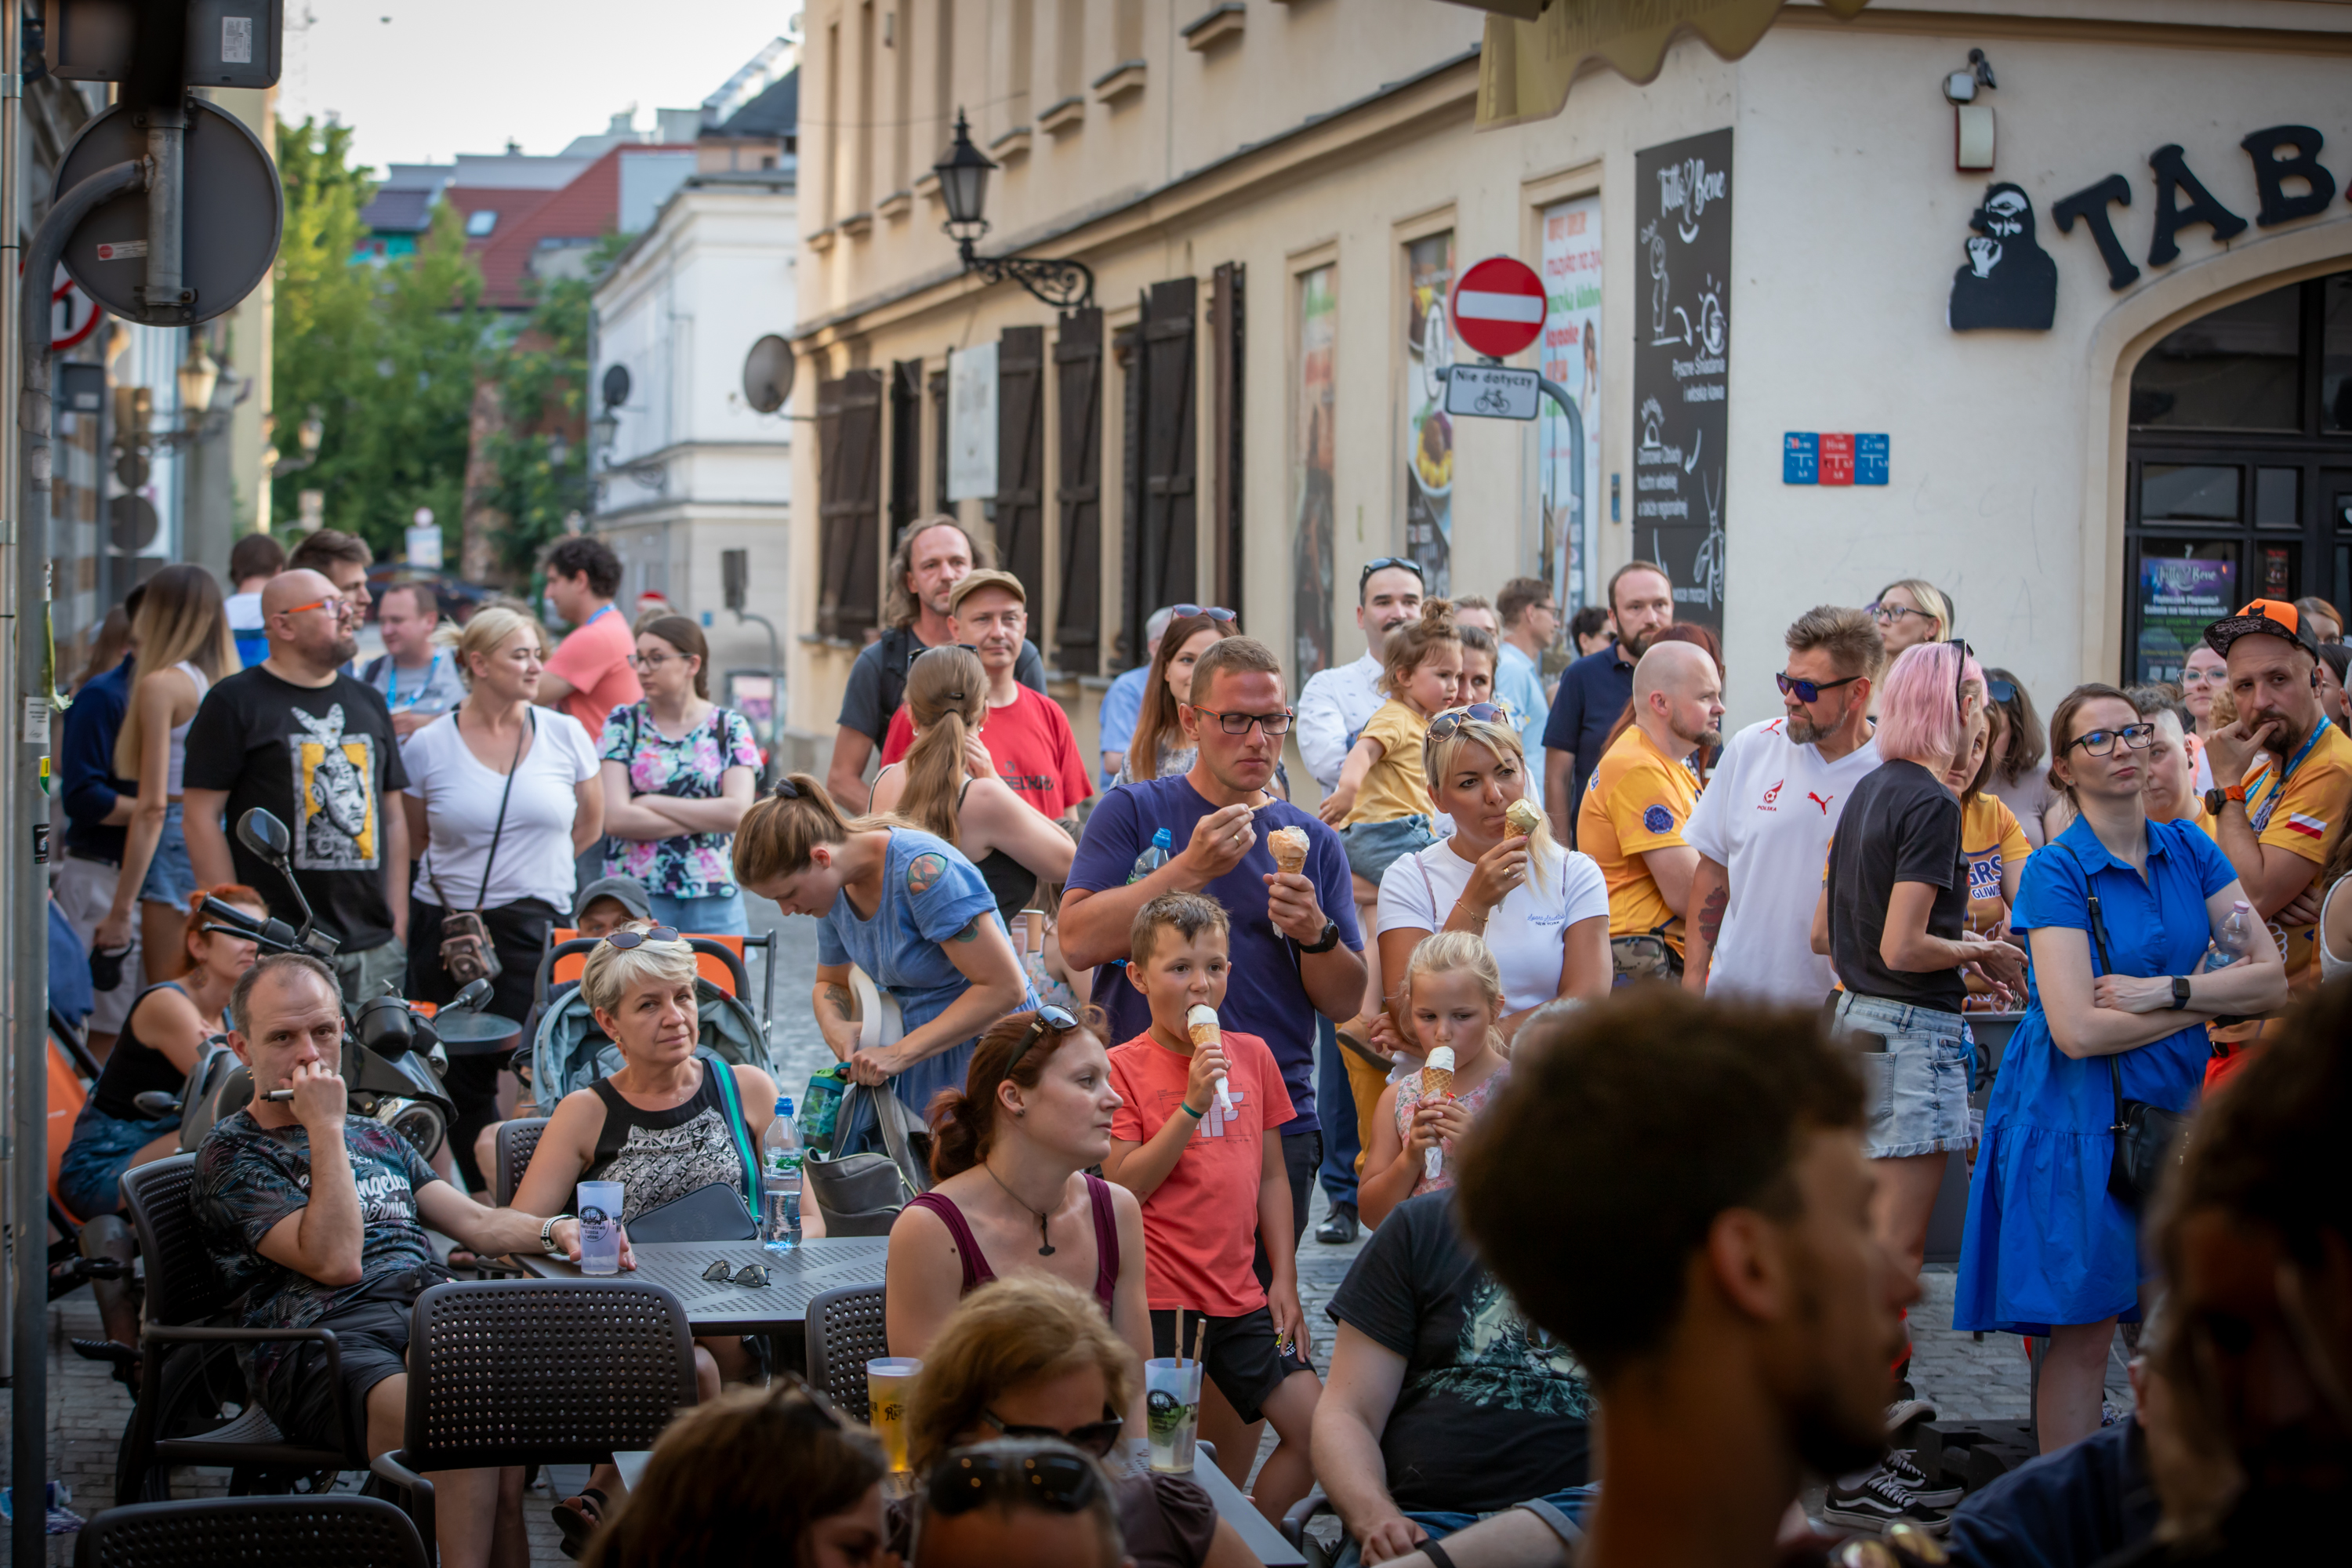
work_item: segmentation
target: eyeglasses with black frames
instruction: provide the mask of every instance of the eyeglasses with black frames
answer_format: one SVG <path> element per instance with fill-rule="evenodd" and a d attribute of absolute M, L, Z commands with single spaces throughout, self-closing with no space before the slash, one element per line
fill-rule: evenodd
<path fill-rule="evenodd" d="M 2155 726 L 2148 722 L 2141 722 L 2114 730 L 2097 730 L 2087 731 L 2069 742 L 2063 751 L 2069 752 L 2077 747 L 2083 748 L 2089 756 L 2103 758 L 2113 754 L 2119 741 L 2131 750 L 2145 751 L 2151 745 Z"/>

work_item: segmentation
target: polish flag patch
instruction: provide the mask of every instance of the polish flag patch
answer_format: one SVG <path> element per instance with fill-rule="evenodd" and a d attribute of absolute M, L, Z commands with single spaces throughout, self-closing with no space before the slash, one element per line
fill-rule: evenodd
<path fill-rule="evenodd" d="M 2316 839 L 2324 839 L 2328 826 L 2326 820 L 2304 814 L 2292 814 L 2284 826 L 2290 830 L 2297 832 Z"/>

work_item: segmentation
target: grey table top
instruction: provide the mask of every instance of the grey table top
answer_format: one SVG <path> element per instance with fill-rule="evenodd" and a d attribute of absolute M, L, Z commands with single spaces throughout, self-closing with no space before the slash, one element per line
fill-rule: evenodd
<path fill-rule="evenodd" d="M 1269 1568 L 1303 1568 L 1307 1559 L 1286 1541 L 1279 1531 L 1232 1481 L 1216 1463 L 1213 1445 L 1202 1443 L 1196 1446 L 1196 1461 L 1190 1478 L 1208 1493 L 1220 1517 L 1232 1524 L 1253 1553 Z"/>
<path fill-rule="evenodd" d="M 880 1285 L 885 1278 L 887 1237 L 810 1238 L 798 1248 L 775 1253 L 756 1241 L 633 1244 L 636 1268 L 633 1277 L 665 1286 L 679 1296 L 698 1333 L 764 1333 L 803 1322 L 810 1301 L 825 1291 L 845 1286 Z M 736 1268 L 755 1262 L 768 1267 L 772 1282 L 765 1288 L 715 1284 L 700 1277 L 710 1263 L 722 1258 Z M 543 1256 L 517 1255 L 515 1261 L 531 1274 L 542 1278 L 581 1278 L 580 1269 L 570 1262 Z"/>

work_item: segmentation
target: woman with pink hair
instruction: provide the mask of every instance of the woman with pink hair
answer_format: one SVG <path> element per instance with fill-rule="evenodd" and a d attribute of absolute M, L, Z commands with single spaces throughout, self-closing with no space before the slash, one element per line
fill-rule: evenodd
<path fill-rule="evenodd" d="M 1975 969 L 2000 989 L 2022 994 L 2024 956 L 2019 948 L 1976 935 L 1965 928 L 1969 892 L 1960 799 L 1945 776 L 1988 724 L 1985 674 L 1963 641 L 1913 645 L 1895 661 L 1882 690 L 1876 741 L 1883 764 L 1856 784 L 1841 814 L 1813 924 L 1813 950 L 1831 956 L 1843 987 L 1836 999 L 1837 1018 L 1863 1052 L 1869 1107 L 1869 1153 L 1876 1163 L 1873 1220 L 1880 1239 L 1916 1276 L 1921 1262 L 1928 1221 L 1950 1155 L 1973 1146 L 1969 1099 L 1972 1044 L 1962 1017 L 1968 972 Z M 1957 1496 L 1915 1493 L 1926 1478 L 1895 1457 L 1853 1486 L 1832 1485 L 1823 1514 L 1829 1521 L 1875 1530 L 1900 1520 L 1936 1528 Z"/>

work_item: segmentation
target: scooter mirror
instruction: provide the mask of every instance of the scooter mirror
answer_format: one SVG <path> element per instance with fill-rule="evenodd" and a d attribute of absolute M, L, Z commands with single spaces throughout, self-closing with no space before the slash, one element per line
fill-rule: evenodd
<path fill-rule="evenodd" d="M 462 1012 L 478 1010 L 487 1005 L 493 994 L 493 986 L 488 979 L 478 979 L 467 985 L 441 1010 L 447 1012 Z"/>
<path fill-rule="evenodd" d="M 290 837 L 285 825 L 266 808 L 248 808 L 238 819 L 236 830 L 239 840 L 247 849 L 268 863 L 281 870 L 286 867 L 290 852 Z"/>
<path fill-rule="evenodd" d="M 378 997 L 361 1005 L 355 1030 L 361 1046 L 388 1058 L 394 1058 L 415 1048 L 416 1037 L 415 1016 L 404 1001 L 393 997 Z"/>

